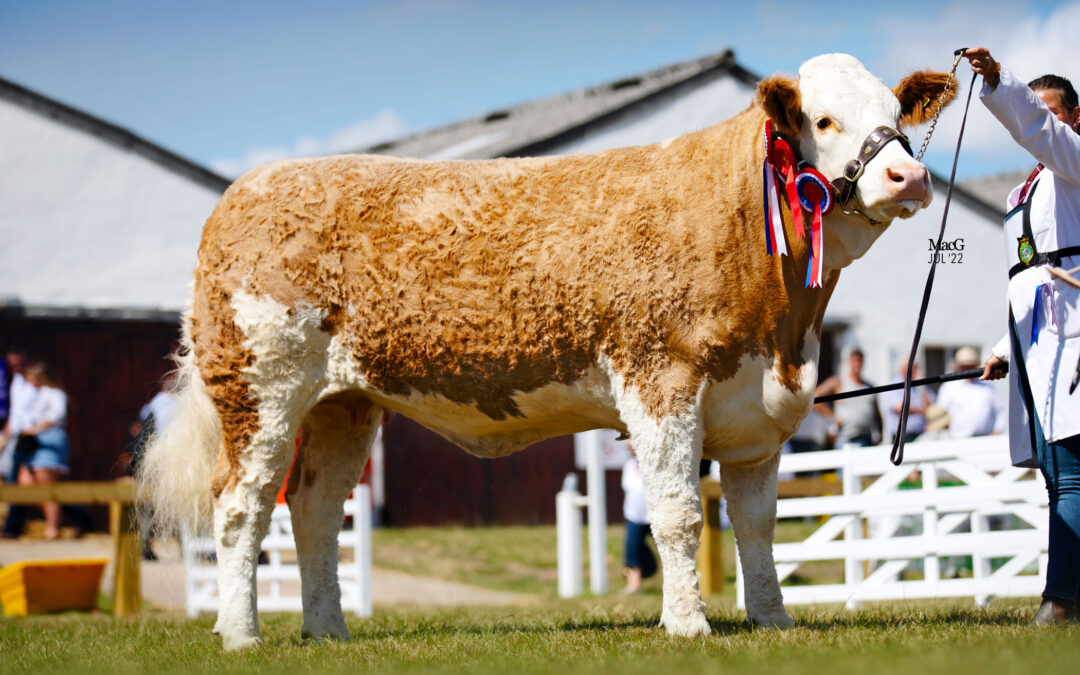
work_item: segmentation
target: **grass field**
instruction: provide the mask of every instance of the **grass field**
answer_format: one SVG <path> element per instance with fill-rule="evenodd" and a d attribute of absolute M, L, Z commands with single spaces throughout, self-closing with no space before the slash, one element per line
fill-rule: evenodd
<path fill-rule="evenodd" d="M 174 613 L 146 613 L 136 620 L 118 620 L 105 613 L 60 615 L 0 620 L 0 673 L 79 672 L 186 672 L 241 673 L 316 672 L 649 673 L 861 673 L 948 674 L 1071 673 L 1080 671 L 1080 626 L 1061 630 L 1031 630 L 1024 626 L 1034 607 L 1034 599 L 995 602 L 989 610 L 979 610 L 969 601 L 885 605 L 850 613 L 837 607 L 791 608 L 798 627 L 787 631 L 749 631 L 734 604 L 732 587 L 710 600 L 708 615 L 714 631 L 710 637 L 690 640 L 669 638 L 656 627 L 660 609 L 659 581 L 651 580 L 642 595 L 559 600 L 555 596 L 553 528 L 494 528 L 482 530 L 449 529 L 381 530 L 375 536 L 376 565 L 531 595 L 533 600 L 524 606 L 504 608 L 429 609 L 421 607 L 377 608 L 373 619 L 348 618 L 353 641 L 316 643 L 301 640 L 299 615 L 262 614 L 264 648 L 247 653 L 225 654 L 212 632 L 212 616 L 192 621 Z M 609 564 L 616 589 L 620 529 L 611 528 Z"/>

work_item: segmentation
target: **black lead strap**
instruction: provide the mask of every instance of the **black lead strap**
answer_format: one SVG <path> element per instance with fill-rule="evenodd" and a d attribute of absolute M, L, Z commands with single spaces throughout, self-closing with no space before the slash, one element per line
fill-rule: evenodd
<path fill-rule="evenodd" d="M 935 255 L 927 278 L 907 367 L 904 383 L 904 392 L 897 430 L 889 460 L 898 467 L 903 461 L 903 452 L 910 402 L 913 370 L 932 287 L 936 269 L 937 259 Z M 966 102 L 953 161 L 938 239 L 934 251 L 940 250 L 944 235 L 947 218 L 955 181 L 955 177 L 961 144 L 977 74 L 973 73 Z M 957 56 L 962 56 L 964 49 L 953 52 Z"/>
<path fill-rule="evenodd" d="M 905 387 L 906 382 L 898 382 L 890 384 L 865 388 L 814 397 L 814 403 L 824 403 L 869 395 L 873 395 L 901 389 Z M 981 376 L 984 368 L 980 367 L 911 381 L 910 386 L 914 387 L 965 379 L 973 379 Z"/>

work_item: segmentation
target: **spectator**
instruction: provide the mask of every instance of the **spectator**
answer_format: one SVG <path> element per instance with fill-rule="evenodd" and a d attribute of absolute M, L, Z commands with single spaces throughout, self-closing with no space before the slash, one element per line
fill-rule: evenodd
<path fill-rule="evenodd" d="M 16 463 L 19 467 L 18 482 L 23 485 L 55 483 L 69 471 L 70 448 L 66 431 L 67 396 L 50 378 L 46 364 L 37 361 L 25 370 L 26 381 L 35 389 L 35 395 L 20 435 L 20 442 L 16 455 Z M 52 540 L 59 537 L 61 506 L 55 502 L 47 502 L 41 506 L 46 520 L 45 539 Z"/>
<path fill-rule="evenodd" d="M 3 432 L 5 461 L 4 472 L 0 478 L 7 482 L 14 483 L 18 482 L 19 466 L 16 458 L 22 434 L 38 391 L 25 379 L 26 355 L 21 349 L 9 349 L 5 359 L 11 374 L 11 382 L 8 392 L 9 413 Z M 10 505 L 0 536 L 4 538 L 16 538 L 21 533 L 27 507 L 20 505 Z"/>
<path fill-rule="evenodd" d="M 140 409 L 138 420 L 132 423 L 130 430 L 131 437 L 126 450 L 128 469 L 133 474 L 137 473 L 145 447 L 154 434 L 166 428 L 175 414 L 176 398 L 172 391 L 175 387 L 176 379 L 175 373 L 169 373 L 162 380 L 160 389 L 150 401 Z M 153 518 L 145 517 L 140 520 L 140 536 L 143 559 L 152 561 L 158 559 L 151 546 L 149 529 L 144 525 Z M 144 515 L 149 516 L 148 512 Z"/>
<path fill-rule="evenodd" d="M 815 409 L 827 419 L 831 419 L 838 429 L 835 444 L 837 448 L 851 445 L 864 447 L 873 445 L 880 439 L 881 417 L 877 405 L 876 396 L 869 395 L 835 401 L 833 410 L 825 404 L 816 404 Z M 815 389 L 815 397 L 872 387 L 873 385 L 862 378 L 864 359 L 863 352 L 857 348 L 850 351 L 847 363 L 847 371 L 827 378 Z"/>
<path fill-rule="evenodd" d="M 1012 191 L 1004 227 L 1008 272 L 1009 330 L 983 365 L 983 379 L 1004 378 L 1007 363 L 1010 382 L 1010 455 L 1015 466 L 1039 466 L 1046 482 L 1049 499 L 1049 548 L 1042 602 L 1031 624 L 1054 625 L 1077 622 L 1080 597 L 1080 403 L 1071 386 L 1080 350 L 1080 291 L 1055 274 L 1057 266 L 1068 270 L 1080 264 L 1080 107 L 1077 91 L 1066 78 L 1048 74 L 1025 85 L 981 46 L 965 52 L 973 71 L 983 77 L 980 100 L 1017 142 L 1039 162 L 1027 181 Z"/>
<path fill-rule="evenodd" d="M 935 401 L 936 397 L 932 389 L 925 387 L 912 388 L 908 409 L 908 421 L 904 440 L 906 444 L 912 441 L 926 431 L 927 420 L 926 415 L 928 409 Z M 899 421 L 903 408 L 903 390 L 890 391 L 884 395 L 886 410 L 886 421 L 888 429 L 894 435 L 899 426 Z M 906 376 L 909 361 L 905 358 L 900 364 L 898 372 L 901 378 L 897 381 L 902 382 Z M 918 364 L 914 364 L 912 371 L 912 379 L 918 379 L 921 375 Z"/>
<path fill-rule="evenodd" d="M 976 379 L 948 381 L 941 386 L 937 403 L 948 411 L 950 419 L 948 429 L 950 438 L 964 438 L 994 434 L 1003 431 L 1006 418 L 1002 406 L 992 385 L 985 381 Z M 976 349 L 969 346 L 959 348 L 954 358 L 954 370 L 963 370 L 980 367 L 982 362 Z"/>
<path fill-rule="evenodd" d="M 636 593 L 640 591 L 643 579 L 653 576 L 657 570 L 656 558 L 646 542 L 646 537 L 651 535 L 651 530 L 642 481 L 636 457 L 633 453 L 633 448 L 627 443 L 632 456 L 624 463 L 622 474 L 622 486 L 624 493 L 624 501 L 623 508 L 625 525 L 624 572 L 626 579 L 625 593 Z"/>

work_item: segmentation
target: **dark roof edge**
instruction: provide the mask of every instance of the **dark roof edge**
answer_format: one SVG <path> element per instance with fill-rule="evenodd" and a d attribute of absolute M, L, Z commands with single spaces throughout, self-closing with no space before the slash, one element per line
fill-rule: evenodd
<path fill-rule="evenodd" d="M 232 181 L 145 139 L 125 129 L 0 77 L 0 97 L 53 120 L 105 140 L 120 148 L 141 156 L 202 186 L 223 193 Z"/>
<path fill-rule="evenodd" d="M 756 85 L 761 78 L 738 65 L 732 50 L 728 49 L 716 56 L 716 63 L 687 77 L 648 93 L 621 106 L 580 123 L 568 127 L 548 136 L 505 151 L 501 155 L 509 157 L 520 157 L 547 153 L 582 138 L 594 129 L 606 126 L 632 114 L 643 108 L 658 105 L 671 94 L 683 89 L 694 89 L 703 82 L 716 78 L 718 72 L 726 72 L 745 84 Z"/>
<path fill-rule="evenodd" d="M 953 195 L 960 202 L 980 215 L 1002 226 L 1006 212 L 995 207 L 980 199 L 957 183 L 953 187 Z M 930 171 L 932 184 L 941 185 L 947 190 L 949 180 Z"/>
<path fill-rule="evenodd" d="M 2 304 L 0 308 L 0 319 L 39 319 L 70 320 L 74 319 L 146 321 L 165 323 L 179 323 L 181 315 L 179 311 L 137 308 L 95 308 L 64 306 L 44 306 L 13 304 Z"/>

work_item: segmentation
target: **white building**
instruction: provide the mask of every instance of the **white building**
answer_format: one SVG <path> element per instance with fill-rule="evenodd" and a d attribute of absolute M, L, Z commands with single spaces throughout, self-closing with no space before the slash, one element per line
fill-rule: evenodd
<path fill-rule="evenodd" d="M 124 468 L 119 459 L 127 441 L 129 426 L 172 365 L 166 358 L 179 334 L 178 314 L 185 306 L 203 223 L 229 181 L 119 127 L 0 78 L 0 348 L 21 347 L 34 359 L 44 359 L 69 395 L 68 426 L 72 444 L 71 479 L 96 480 L 114 477 Z"/>
<path fill-rule="evenodd" d="M 52 316 L 60 314 L 144 316 L 162 312 L 175 314 L 184 307 L 203 223 L 229 181 L 125 130 L 7 81 L 0 80 L 0 241 L 0 304 Z"/>

